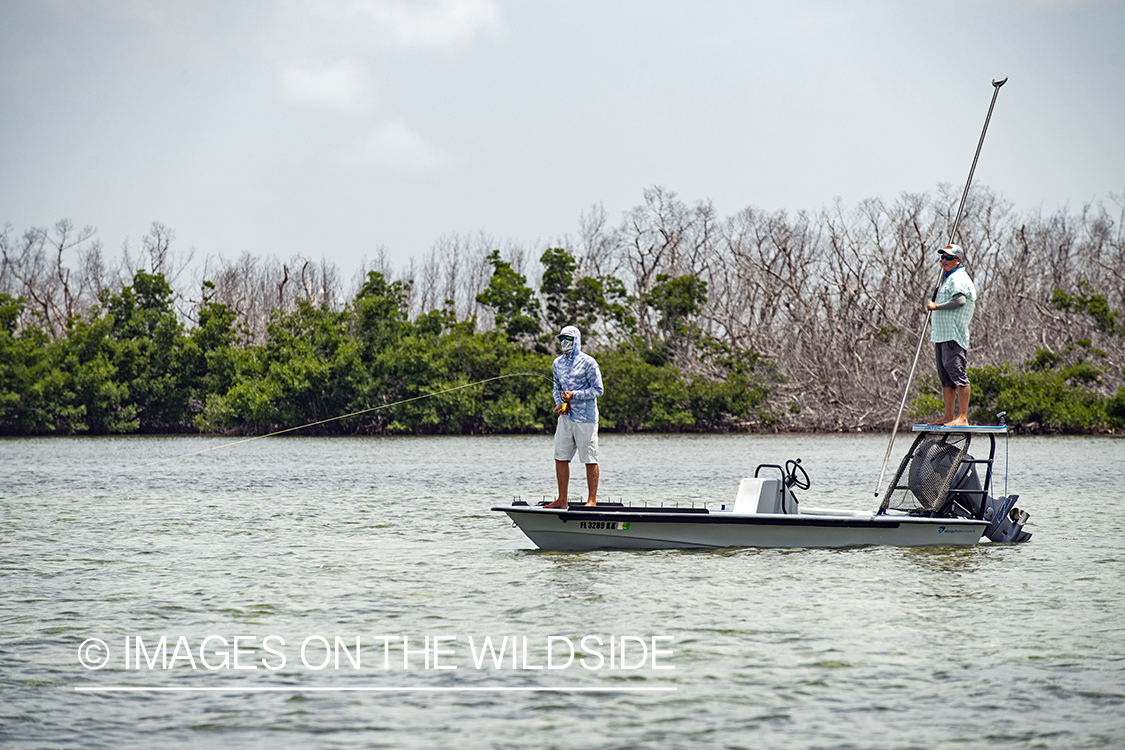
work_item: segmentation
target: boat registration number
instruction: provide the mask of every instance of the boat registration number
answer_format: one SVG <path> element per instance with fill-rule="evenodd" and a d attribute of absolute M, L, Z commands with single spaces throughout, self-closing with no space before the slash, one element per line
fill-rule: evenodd
<path fill-rule="evenodd" d="M 583 521 L 579 523 L 581 529 L 603 530 L 628 530 L 630 527 L 630 522 L 617 522 L 595 521 Z"/>

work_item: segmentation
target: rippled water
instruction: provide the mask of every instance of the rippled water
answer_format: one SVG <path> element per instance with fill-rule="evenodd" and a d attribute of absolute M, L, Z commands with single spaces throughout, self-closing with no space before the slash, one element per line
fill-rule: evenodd
<path fill-rule="evenodd" d="M 1110 438 L 1013 438 L 1009 486 L 1032 516 L 1030 544 L 971 548 L 540 553 L 490 505 L 553 493 L 549 437 L 352 439 L 276 438 L 223 448 L 222 438 L 132 438 L 0 440 L 0 744 L 12 747 L 225 747 L 766 748 L 1123 747 L 1125 740 L 1125 442 Z M 814 483 L 805 500 L 819 506 L 870 507 L 887 439 L 881 436 L 602 436 L 602 499 L 692 502 L 732 499 L 739 480 L 758 464 L 802 457 Z M 528 666 L 543 666 L 543 646 L 548 635 L 569 637 L 593 664 L 579 639 L 672 636 L 657 647 L 671 651 L 634 669 L 584 668 L 579 662 L 554 670 L 473 665 L 467 638 L 528 638 Z M 152 658 L 160 636 L 191 647 L 196 670 L 183 658 L 170 669 L 124 666 L 124 638 L 141 638 Z M 208 636 L 243 637 L 242 667 L 210 670 L 200 664 L 199 647 Z M 327 655 L 314 639 L 303 665 L 299 645 L 312 635 L 364 645 L 363 663 L 314 668 Z M 110 664 L 94 671 L 79 664 L 79 645 L 92 637 L 107 642 Z M 284 639 L 285 667 L 266 670 L 261 642 L 270 634 Z M 445 636 L 444 669 L 425 669 L 424 637 Z M 193 687 L 195 692 L 83 692 L 90 687 Z M 409 639 L 408 669 L 402 669 L 401 639 L 385 654 L 375 634 Z M 221 643 L 212 640 L 207 659 L 219 664 Z M 392 688 L 338 693 L 311 688 Z M 584 491 L 580 471 L 571 495 Z M 910 439 L 897 443 L 895 463 Z"/>

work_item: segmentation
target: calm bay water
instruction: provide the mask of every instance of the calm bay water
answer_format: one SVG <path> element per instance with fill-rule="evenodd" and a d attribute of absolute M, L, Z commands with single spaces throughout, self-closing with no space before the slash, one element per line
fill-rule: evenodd
<path fill-rule="evenodd" d="M 1125 441 L 1109 438 L 1012 438 L 1008 485 L 1032 515 L 1030 544 L 971 548 L 541 553 L 492 506 L 518 495 L 533 502 L 554 492 L 549 438 L 273 438 L 225 448 L 223 438 L 0 439 L 0 744 L 12 747 L 162 747 L 824 748 L 1125 747 Z M 729 501 L 755 465 L 802 457 L 814 484 L 802 499 L 815 506 L 870 507 L 886 444 L 885 436 L 602 436 L 602 498 L 667 502 Z M 473 664 L 483 637 L 520 643 L 519 659 Z M 547 636 L 564 636 L 577 646 L 576 659 L 563 669 L 544 669 Z M 79 663 L 79 645 L 94 637 L 107 643 L 109 664 L 94 671 Z M 627 668 L 609 668 L 608 642 L 627 637 Z M 98 687 L 191 687 L 194 692 L 83 692 Z M 174 665 L 164 670 L 154 647 L 162 635 Z M 437 670 L 424 638 L 443 637 Z M 598 663 L 586 635 L 602 639 L 603 664 Z M 138 636 L 154 666 L 134 660 Z M 240 670 L 229 662 L 236 635 L 240 645 Z M 572 497 L 584 491 L 582 472 L 575 470 Z M 311 688 L 391 688 L 380 692 L 317 690 Z M 269 635 L 286 664 L 262 648 Z M 356 636 L 361 638 L 362 666 L 353 667 Z M 553 653 L 555 666 L 567 660 L 565 642 Z M 892 471 L 911 435 L 897 442 Z M 1001 444 L 998 489 L 1005 481 Z"/>

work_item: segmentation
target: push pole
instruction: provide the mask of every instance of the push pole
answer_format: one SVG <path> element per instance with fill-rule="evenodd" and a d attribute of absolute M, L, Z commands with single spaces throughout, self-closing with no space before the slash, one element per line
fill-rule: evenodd
<path fill-rule="evenodd" d="M 894 425 L 875 491 L 875 497 L 879 496 L 887 465 L 892 451 L 893 445 L 920 354 L 923 343 L 933 312 L 927 309 L 926 317 L 917 344 L 916 351 Z M 955 219 L 951 228 L 947 245 L 952 243 L 958 229 L 977 163 L 983 144 L 995 103 L 1001 86 L 1008 82 L 1006 77 L 1002 80 L 993 80 L 994 93 L 986 117 Z M 931 298 L 936 299 L 937 292 L 940 287 L 940 276 Z"/>

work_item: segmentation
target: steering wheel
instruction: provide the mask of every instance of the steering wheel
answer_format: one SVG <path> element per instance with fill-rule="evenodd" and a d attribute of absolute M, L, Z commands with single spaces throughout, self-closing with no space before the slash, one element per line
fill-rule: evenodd
<path fill-rule="evenodd" d="M 801 459 L 787 461 L 785 467 L 787 474 L 785 481 L 786 485 L 790 487 L 795 487 L 801 490 L 808 490 L 811 485 L 811 481 L 806 471 L 801 465 Z M 800 476 L 797 475 L 800 471 Z"/>

